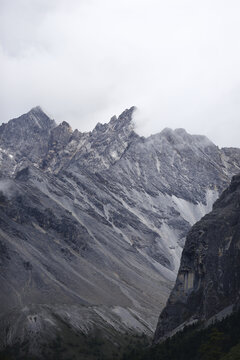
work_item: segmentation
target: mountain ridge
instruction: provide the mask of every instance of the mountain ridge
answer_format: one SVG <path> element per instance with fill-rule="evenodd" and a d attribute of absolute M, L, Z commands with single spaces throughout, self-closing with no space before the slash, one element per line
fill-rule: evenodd
<path fill-rule="evenodd" d="M 122 332 L 153 334 L 159 312 L 165 303 L 175 280 L 186 235 L 191 226 L 211 209 L 213 203 L 224 188 L 228 185 L 233 174 L 240 170 L 240 149 L 221 150 L 203 137 L 186 134 L 183 130 L 167 131 L 145 139 L 134 132 L 131 108 L 117 118 L 113 117 L 108 124 L 96 125 L 92 132 L 82 133 L 77 130 L 72 131 L 67 123 L 56 125 L 51 119 L 47 120 L 48 129 L 40 130 L 32 117 L 24 120 L 25 128 L 18 132 L 18 127 L 8 134 L 7 141 L 0 136 L 0 164 L 1 168 L 0 199 L 0 218 L 1 224 L 0 245 L 3 250 L 0 264 L 3 276 L 0 281 L 3 290 L 0 300 L 0 319 L 4 319 L 5 327 L 0 329 L 10 345 L 20 338 L 22 342 L 27 337 L 38 339 L 37 330 L 32 333 L 32 318 L 36 315 L 39 328 L 47 329 L 49 321 L 54 323 L 46 333 L 51 337 L 58 326 L 57 318 L 66 321 L 74 331 L 90 332 L 95 327 L 104 328 L 107 334 L 112 329 Z M 27 135 L 31 129 L 37 129 L 35 136 L 21 137 L 22 132 Z M 0 134 L 6 133 L 8 124 L 0 127 Z M 17 325 L 24 316 L 24 329 Z M 6 336 L 6 325 L 11 331 L 11 337 Z M 41 111 L 37 108 L 37 115 L 41 117 Z"/>

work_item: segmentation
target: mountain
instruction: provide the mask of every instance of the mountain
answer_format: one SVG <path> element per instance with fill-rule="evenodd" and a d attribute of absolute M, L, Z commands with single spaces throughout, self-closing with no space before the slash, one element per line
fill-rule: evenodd
<path fill-rule="evenodd" d="M 240 184 L 240 174 L 233 177 L 231 184 L 222 194 L 213 207 L 213 211 L 204 217 L 194 225 L 188 234 L 182 255 L 180 268 L 178 274 L 175 285 L 168 300 L 167 304 L 160 316 L 155 336 L 155 342 L 173 334 L 187 325 L 202 322 L 206 325 L 210 324 L 215 320 L 223 318 L 234 310 L 239 309 L 240 301 Z"/>
<path fill-rule="evenodd" d="M 141 137 L 135 132 L 132 117 L 134 107 L 126 110 L 118 117 L 114 116 L 108 124 L 97 124 L 93 131 L 85 133 L 73 131 L 66 121 L 58 125 L 38 107 L 27 113 L 0 126 L 0 261 L 1 276 L 0 315 L 1 348 L 31 339 L 31 353 L 38 353 L 40 345 L 52 339 L 63 323 L 74 331 L 88 334 L 97 328 L 107 334 L 127 332 L 153 334 L 159 312 L 165 304 L 175 280 L 186 235 L 193 224 L 210 211 L 213 203 L 228 184 L 232 176 L 240 171 L 240 150 L 233 148 L 220 149 L 204 136 L 191 135 L 182 129 L 165 129 L 160 133 L 147 138 Z"/>

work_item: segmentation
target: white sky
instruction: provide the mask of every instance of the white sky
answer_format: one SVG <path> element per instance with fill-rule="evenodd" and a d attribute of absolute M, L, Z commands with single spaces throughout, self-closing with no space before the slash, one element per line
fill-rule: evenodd
<path fill-rule="evenodd" d="M 97 122 L 107 122 L 113 116 L 134 105 L 138 107 L 135 117 L 138 132 L 143 136 L 160 131 L 165 127 L 184 127 L 188 132 L 206 135 L 219 146 L 239 146 L 240 110 L 240 0 L 0 0 L 0 71 L 1 75 L 0 98 L 0 122 L 4 122 L 25 112 L 38 104 L 58 122 L 65 120 L 81 131 L 91 130 Z"/>

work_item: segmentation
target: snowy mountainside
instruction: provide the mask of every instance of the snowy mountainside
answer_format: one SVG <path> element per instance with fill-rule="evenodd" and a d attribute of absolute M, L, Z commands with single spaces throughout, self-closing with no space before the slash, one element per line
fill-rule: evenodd
<path fill-rule="evenodd" d="M 155 328 L 159 311 L 165 304 L 178 271 L 183 244 L 190 226 L 211 210 L 212 204 L 230 181 L 231 177 L 240 170 L 240 149 L 220 149 L 204 136 L 194 136 L 181 129 L 173 130 L 167 129 L 148 138 L 144 138 L 135 133 L 132 118 L 133 108 L 126 110 L 118 117 L 113 117 L 108 124 L 98 124 L 92 132 L 82 133 L 73 129 L 65 122 L 57 126 L 38 106 L 20 117 L 0 126 L 0 240 L 1 294 L 0 299 L 1 335 L 5 345 L 30 335 L 32 316 L 36 316 L 44 329 L 49 325 L 50 333 L 60 317 L 76 330 L 88 331 L 95 326 L 106 328 L 112 327 L 122 332 L 127 331 L 152 333 Z M 20 329 L 17 325 L 24 316 L 27 325 Z M 6 334 L 6 328 L 11 328 L 11 336 Z"/>

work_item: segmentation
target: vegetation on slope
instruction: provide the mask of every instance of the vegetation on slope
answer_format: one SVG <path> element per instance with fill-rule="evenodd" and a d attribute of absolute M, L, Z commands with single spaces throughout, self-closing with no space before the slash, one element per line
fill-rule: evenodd
<path fill-rule="evenodd" d="M 50 360 L 56 359 L 61 360 L 240 360 L 240 311 L 219 322 L 217 322 L 207 328 L 199 328 L 199 326 L 194 325 L 187 327 L 181 332 L 161 343 L 154 346 L 150 346 L 149 339 L 145 335 L 135 336 L 129 334 L 121 335 L 113 333 L 106 337 L 97 331 L 89 336 L 79 333 L 74 332 L 67 324 L 62 323 L 61 330 L 55 340 L 46 346 L 41 348 L 41 353 L 37 356 L 30 355 L 29 350 L 29 344 L 26 342 L 7 349 L 0 353 L 0 360 L 35 360 L 39 359 Z"/>
<path fill-rule="evenodd" d="M 105 329 L 105 331 L 96 330 L 87 335 L 81 332 L 78 332 L 72 328 L 69 324 L 59 319 L 58 325 L 59 329 L 58 333 L 55 339 L 47 343 L 40 339 L 39 340 L 38 348 L 33 350 L 31 346 L 31 341 L 27 341 L 15 343 L 14 346 L 9 347 L 0 353 L 0 360 L 114 360 L 121 360 L 122 356 L 127 352 L 129 353 L 133 348 L 145 348 L 150 345 L 151 340 L 144 335 L 121 334 L 114 329 L 110 330 Z"/>
<path fill-rule="evenodd" d="M 162 343 L 148 348 L 136 348 L 127 353 L 123 356 L 122 360 L 240 360 L 240 312 L 237 312 L 219 322 L 215 323 L 209 327 L 204 329 L 200 329 L 195 325 L 187 327 L 181 332 Z"/>

